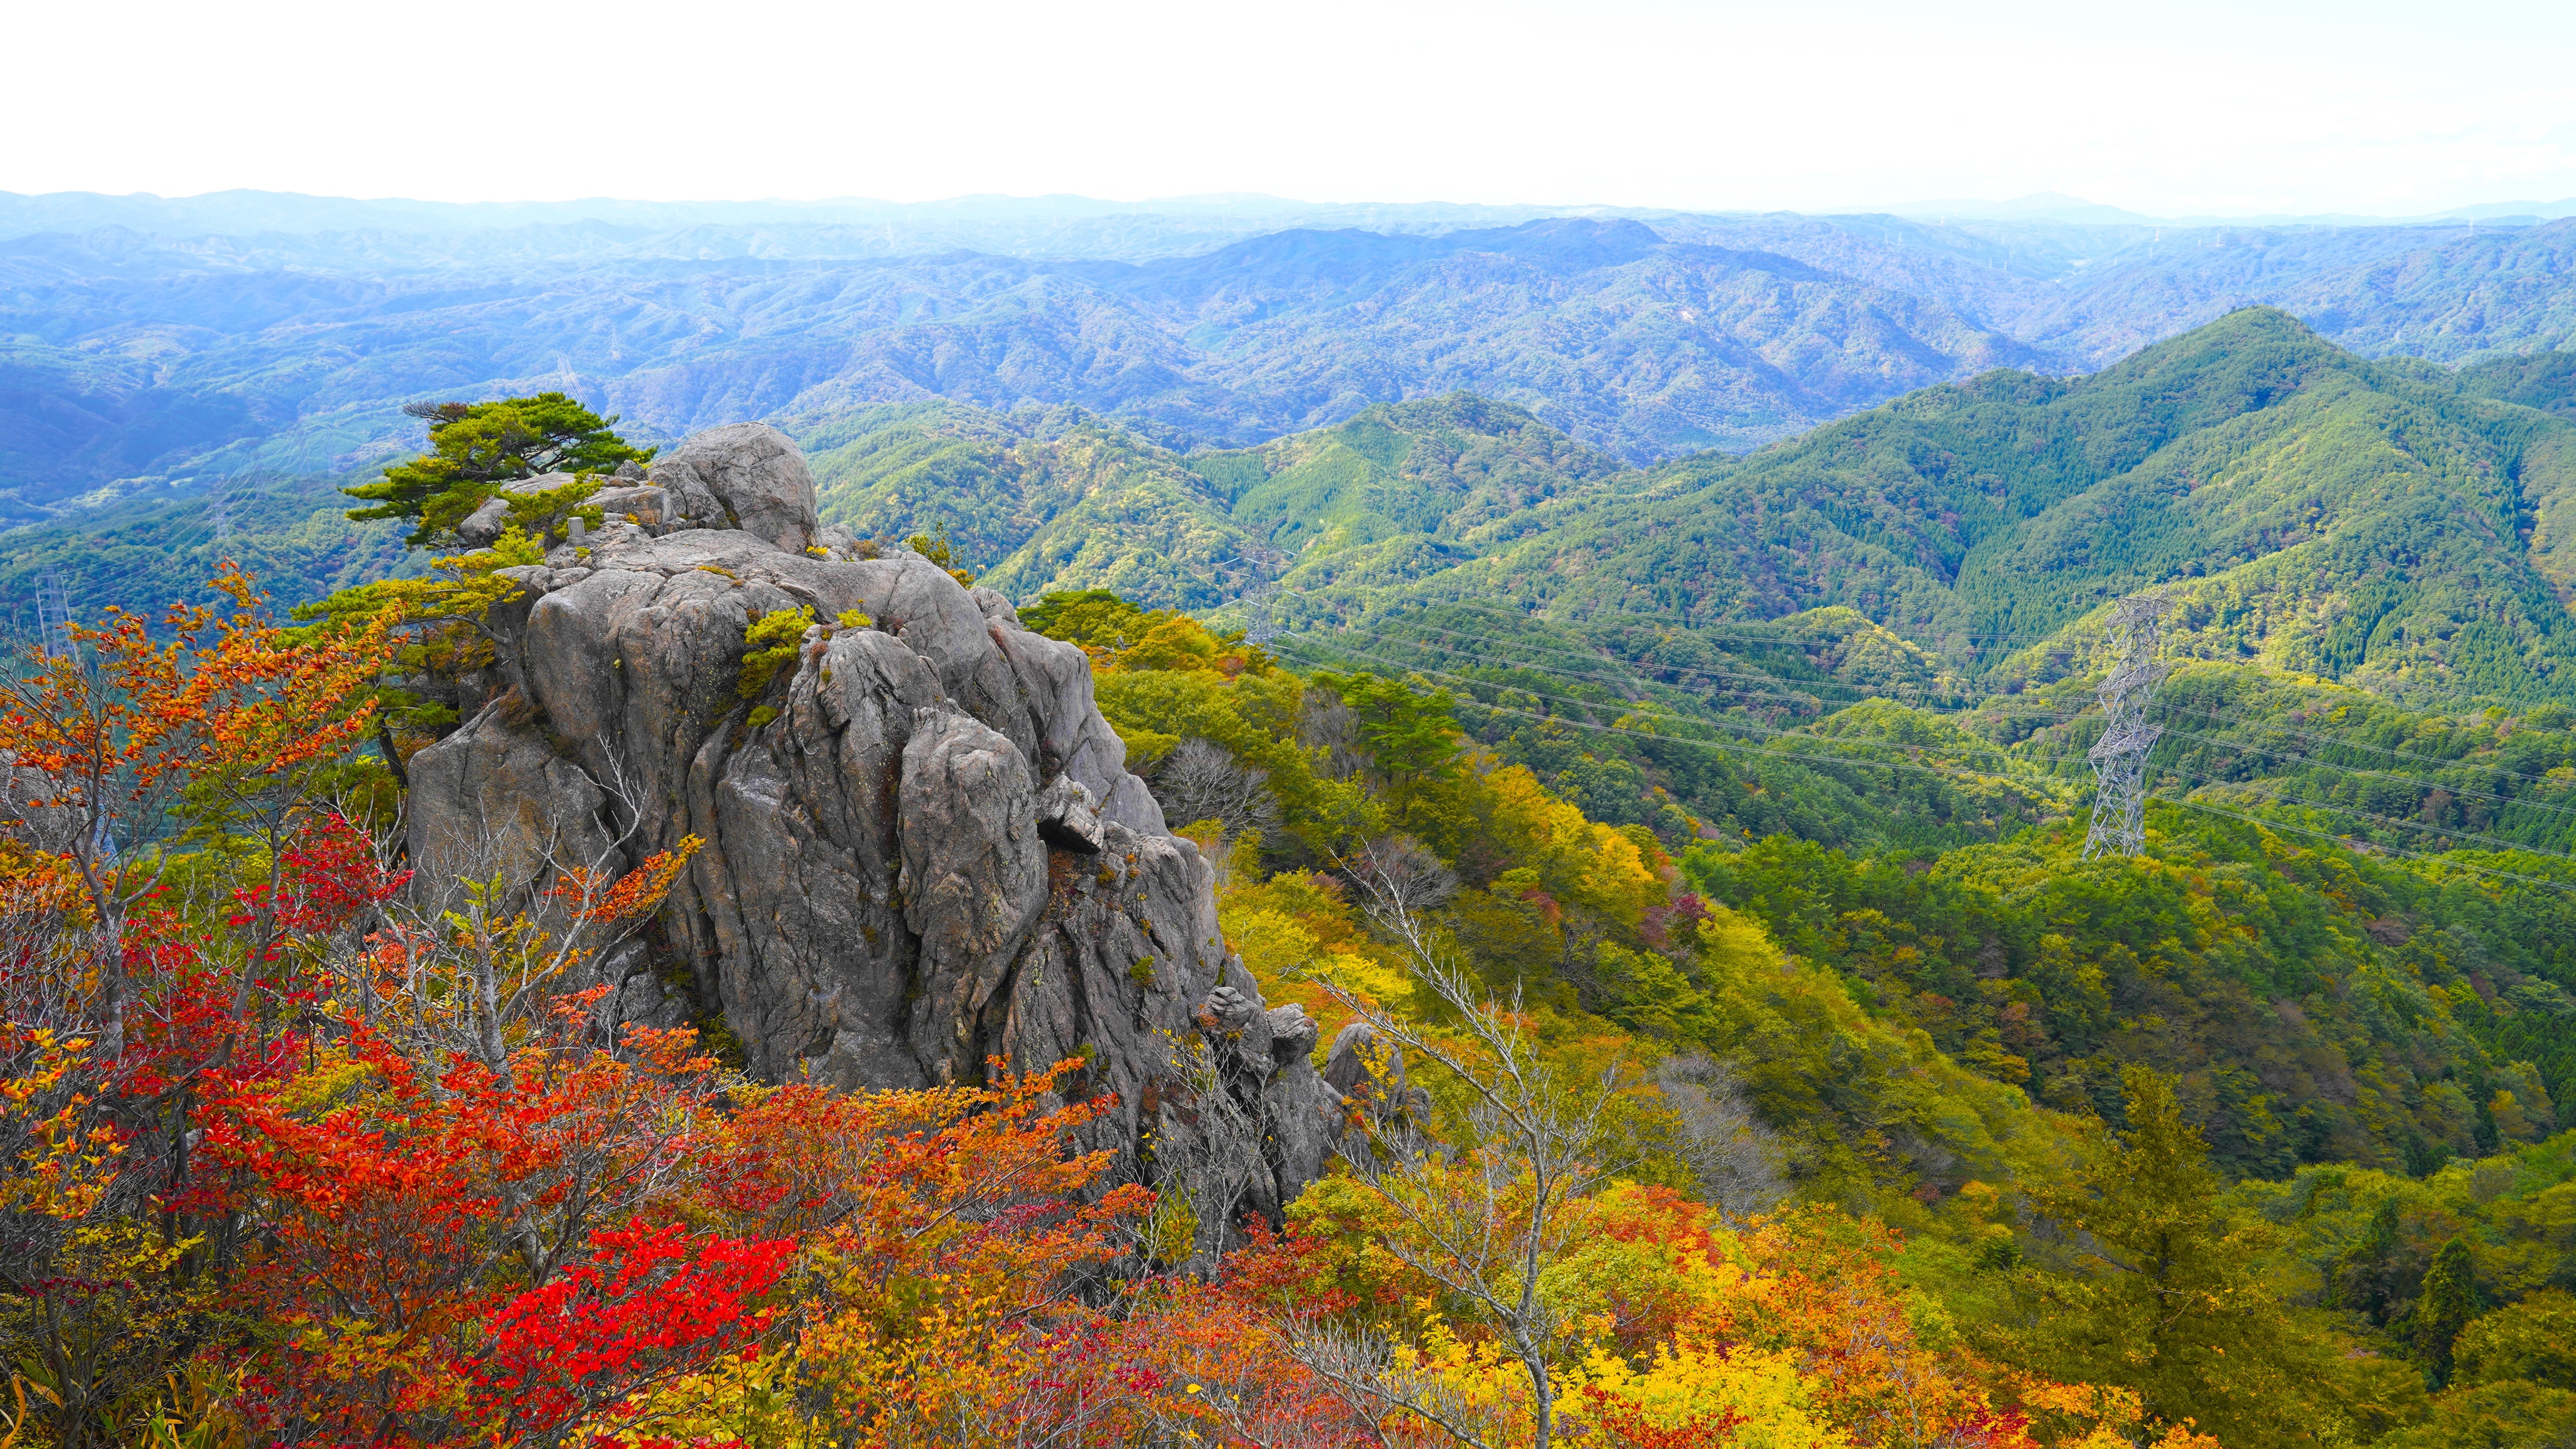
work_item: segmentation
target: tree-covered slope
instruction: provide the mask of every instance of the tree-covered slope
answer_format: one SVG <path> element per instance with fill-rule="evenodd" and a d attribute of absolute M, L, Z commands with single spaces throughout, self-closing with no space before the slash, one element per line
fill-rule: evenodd
<path fill-rule="evenodd" d="M 940 403 L 858 409 L 799 430 L 819 479 L 822 516 L 875 536 L 944 532 L 989 586 L 1028 601 L 1050 592 L 1105 588 L 1156 606 L 1219 608 L 1282 568 L 1245 551 L 1273 548 L 1295 555 L 1291 586 L 1334 580 L 1354 588 L 1399 584 L 1466 559 L 1538 518 L 1543 504 L 1590 495 L 1625 473 L 1615 461 L 1577 445 L 1519 409 L 1464 394 L 1368 408 L 1348 422 L 1246 450 L 1176 454 L 1107 419 L 1070 409 L 998 413 Z"/>
<path fill-rule="evenodd" d="M 2576 430 L 2529 409 L 2469 396 L 2448 373 L 2354 358 L 2279 311 L 2249 308 L 2086 379 L 2058 380 L 2005 371 L 1929 390 L 1740 460 L 1709 456 L 1669 465 L 1582 512 L 1412 587 L 1416 598 L 1505 600 L 1555 616 L 1640 616 L 1716 634 L 1823 605 L 1849 606 L 2000 688 L 2080 671 L 2104 605 L 2125 593 L 2158 586 L 2184 607 L 2168 627 L 2184 653 L 2248 659 L 2421 698 L 2576 691 L 2562 588 L 2566 493 L 2576 482 Z"/>

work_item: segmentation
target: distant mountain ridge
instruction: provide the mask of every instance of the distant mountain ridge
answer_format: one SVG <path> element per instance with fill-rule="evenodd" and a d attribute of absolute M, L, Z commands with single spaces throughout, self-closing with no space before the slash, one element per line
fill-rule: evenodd
<path fill-rule="evenodd" d="M 2254 308 L 2150 348 L 2096 376 L 2067 379 L 2008 369 L 1930 387 L 1743 457 L 1708 452 L 1640 470 L 1511 404 L 1463 392 L 1364 407 L 1345 421 L 1237 449 L 1173 449 L 1116 417 L 1070 406 L 994 411 L 942 399 L 861 406 L 786 420 L 815 468 L 824 518 L 881 538 L 944 532 L 965 564 L 1011 598 L 1098 587 L 1242 626 L 1255 585 L 1274 585 L 1270 617 L 1295 631 L 1363 630 L 1426 608 L 1496 610 L 1546 639 L 1583 638 L 1646 674 L 1673 667 L 1796 692 L 1827 651 L 1855 649 L 1927 700 L 2043 687 L 2089 669 L 2109 601 L 2150 586 L 2177 598 L 2176 652 L 2351 685 L 2416 704 L 2475 698 L 2576 701 L 2576 371 L 2554 353 L 2451 372 L 2417 360 L 2359 358 L 2278 310 Z M 164 496 L 0 537 L 0 590 L 22 598 L 37 567 L 69 570 L 77 604 L 149 607 L 194 589 L 219 553 L 198 512 Z M 252 563 L 288 603 L 390 569 L 418 569 L 383 527 L 347 524 L 328 475 L 307 474 L 239 494 L 226 553 Z M 1691 695 L 1713 705 L 1739 699 L 1726 685 Z"/>
<path fill-rule="evenodd" d="M 410 445 L 404 402 L 559 388 L 625 417 L 629 431 L 664 440 L 721 421 L 822 416 L 872 404 L 942 398 L 998 409 L 1080 407 L 1176 448 L 1240 447 L 1347 419 L 1370 405 L 1467 391 L 1526 408 L 1586 445 L 1638 464 L 1698 449 L 1747 450 L 1925 386 L 2003 366 L 2054 374 L 2084 372 L 2249 303 L 2281 304 L 2355 350 L 2457 361 L 2548 352 L 2576 339 L 2576 219 L 2539 226 L 2221 227 L 1854 216 L 1519 216 L 1511 207 L 1308 208 L 1304 220 L 1365 222 L 1273 229 L 1270 198 L 1206 198 L 1163 214 L 1071 199 L 963 199 L 867 224 L 785 205 L 774 220 L 665 226 L 683 210 L 439 232 L 374 229 L 174 237 L 118 227 L 0 239 L 0 528 L 155 490 L 201 496 L 214 480 L 362 469 Z"/>

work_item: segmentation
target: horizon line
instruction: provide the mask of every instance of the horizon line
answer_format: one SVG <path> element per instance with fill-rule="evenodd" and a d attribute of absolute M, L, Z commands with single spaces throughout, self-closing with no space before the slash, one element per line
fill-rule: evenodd
<path fill-rule="evenodd" d="M 2036 192 L 2010 198 L 1953 198 L 1813 208 L 1701 206 L 1591 202 L 1408 200 L 1308 200 L 1262 192 L 1212 191 L 1126 199 L 1096 197 L 1074 192 L 971 192 L 913 201 L 861 196 L 654 199 L 595 195 L 563 198 L 459 201 L 388 195 L 368 197 L 237 187 L 175 196 L 145 191 L 120 193 L 80 190 L 21 193 L 0 188 L 0 201 L 24 203 L 127 203 L 178 206 L 252 199 L 461 212 L 601 207 L 669 209 L 770 207 L 817 210 L 836 207 L 912 211 L 972 205 L 1042 208 L 1080 205 L 1117 213 L 1156 214 L 1155 208 L 1246 210 L 1267 204 L 1282 211 L 1439 209 L 1519 213 L 1707 216 L 1830 216 L 1885 215 L 1917 220 L 2021 221 L 2081 225 L 2385 225 L 2502 220 L 2524 217 L 2547 221 L 2576 213 L 2576 196 L 2550 201 L 2523 199 L 2466 203 L 2440 211 L 2397 215 L 2351 212 L 2208 212 L 2169 216 L 2144 213 L 2059 192 Z"/>

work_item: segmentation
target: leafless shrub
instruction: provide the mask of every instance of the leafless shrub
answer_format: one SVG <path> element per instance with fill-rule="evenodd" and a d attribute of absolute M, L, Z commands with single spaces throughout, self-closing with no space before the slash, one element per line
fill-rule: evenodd
<path fill-rule="evenodd" d="M 1190 737 L 1177 746 L 1158 766 L 1151 786 L 1169 821 L 1176 825 L 1214 820 L 1229 839 L 1249 830 L 1275 834 L 1280 815 L 1278 803 L 1268 787 L 1268 772 L 1242 764 L 1227 750 L 1203 738 Z"/>
<path fill-rule="evenodd" d="M 1390 835 L 1366 842 L 1339 861 L 1343 872 L 1359 889 L 1356 900 L 1372 922 L 1402 942 L 1423 929 L 1422 916 L 1447 902 L 1456 892 L 1459 877 L 1432 851 L 1411 837 Z"/>
<path fill-rule="evenodd" d="M 1596 1077 L 1562 1075 L 1527 1036 L 1521 1001 L 1488 999 L 1450 940 L 1425 913 L 1455 890 L 1456 878 L 1417 842 L 1390 836 L 1336 861 L 1368 917 L 1407 957 L 1416 986 L 1446 1002 L 1457 1022 L 1433 1033 L 1327 981 L 1320 984 L 1386 1044 L 1449 1079 L 1460 1105 L 1446 1142 L 1432 1142 L 1415 1122 L 1392 1116 L 1371 1132 L 1345 1135 L 1341 1152 L 1354 1178 L 1370 1186 L 1405 1227 L 1383 1239 L 1382 1248 L 1456 1297 L 1487 1325 L 1529 1376 L 1533 1449 L 1547 1449 L 1554 1429 L 1551 1364 L 1574 1326 L 1539 1287 L 1579 1236 L 1579 1203 L 1615 1174 L 1608 1111 L 1623 1082 L 1616 1062 Z M 1353 1408 L 1374 1416 L 1409 1414 L 1471 1449 L 1497 1449 L 1500 1436 L 1437 1381 L 1408 1370 L 1380 1342 L 1307 1326 L 1289 1336 L 1290 1351 Z"/>
<path fill-rule="evenodd" d="M 1360 745 L 1357 716 L 1344 701 L 1327 689 L 1311 688 L 1304 692 L 1297 727 L 1300 744 L 1310 751 L 1321 751 L 1316 772 L 1332 780 L 1349 779 L 1366 763 Z"/>
<path fill-rule="evenodd" d="M 1785 1199 L 1789 1190 L 1781 1169 L 1783 1154 L 1776 1136 L 1759 1122 L 1729 1068 L 1699 1054 L 1666 1057 L 1656 1068 L 1655 1083 L 1678 1121 L 1677 1154 L 1694 1173 L 1704 1199 L 1734 1221 L 1771 1211 Z"/>

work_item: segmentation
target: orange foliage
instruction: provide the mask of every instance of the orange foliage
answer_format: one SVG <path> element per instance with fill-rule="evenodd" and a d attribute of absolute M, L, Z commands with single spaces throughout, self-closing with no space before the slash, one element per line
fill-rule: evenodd
<path fill-rule="evenodd" d="M 122 1281 L 160 1317 L 56 1335 L 36 1357 L 55 1385 L 148 1341 L 173 1355 L 142 1378 L 56 1392 L 61 1422 L 97 1428 L 142 1393 L 170 1443 L 180 1380 L 197 1386 L 191 1442 L 447 1443 L 1008 1445 L 1178 1442 L 1285 1449 L 1428 1442 L 1429 1424 L 1307 1366 L 1317 1333 L 1376 1334 L 1394 1367 L 1440 1387 L 1507 1442 L 1531 1392 L 1466 1314 L 1394 1250 L 1407 1222 L 1345 1177 L 1314 1184 L 1280 1236 L 1255 1221 L 1213 1282 L 1158 1271 L 1154 1192 L 1112 1178 L 1105 1103 L 1059 1096 L 1076 1064 L 916 1092 L 745 1083 L 702 1052 L 690 1030 L 607 1033 L 604 988 L 567 990 L 570 967 L 659 910 L 697 841 L 625 870 L 571 871 L 553 884 L 548 928 L 496 887 L 457 910 L 401 912 L 404 877 L 334 783 L 375 727 L 370 690 L 391 655 L 388 617 L 301 634 L 268 626 L 247 581 L 225 577 L 232 612 L 176 606 L 156 634 L 126 614 L 79 634 L 98 666 L 39 662 L 0 711 L 0 928 L 0 1147 L 17 1157 L 0 1206 L 20 1238 L 119 1224 Z M 2035 1440 L 2105 1446 L 2138 1427 L 2134 1395 L 2011 1379 L 1917 1326 L 1921 1307 L 1894 1279 L 1892 1231 L 1819 1208 L 1732 1230 L 1672 1190 L 1619 1184 L 1569 1206 L 1570 1238 L 1539 1283 L 1563 1327 L 1555 1410 L 1570 1446 L 1835 1445 L 2023 1449 Z M 1496 825 L 1537 865 L 1526 888 L 1632 925 L 1662 892 L 1663 860 L 1502 772 Z M 1284 877 L 1232 891 L 1229 925 L 1259 968 L 1317 962 L 1347 988 L 1398 997 L 1411 988 L 1320 877 Z M 173 852 L 117 848 L 173 811 L 255 864 L 192 903 L 159 892 Z M 1127 652 L 1226 668 L 1186 630 L 1159 629 Z M 2165 1449 L 2214 1449 L 2186 1432 Z"/>

